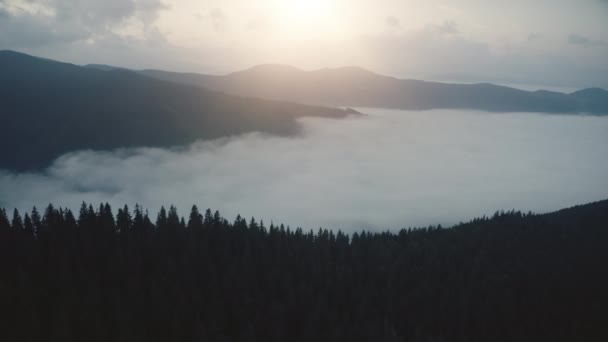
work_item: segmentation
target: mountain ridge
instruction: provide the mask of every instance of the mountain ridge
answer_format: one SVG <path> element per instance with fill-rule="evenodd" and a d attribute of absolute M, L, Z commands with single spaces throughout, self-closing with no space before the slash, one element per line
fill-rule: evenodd
<path fill-rule="evenodd" d="M 122 70 L 131 70 L 142 74 L 151 73 L 164 73 L 180 75 L 200 76 L 211 77 L 224 77 L 251 73 L 263 71 L 267 72 L 280 70 L 287 71 L 292 71 L 304 74 L 311 74 L 327 72 L 334 73 L 345 71 L 352 71 L 384 78 L 402 81 L 410 81 L 426 83 L 469 86 L 473 85 L 482 86 L 491 86 L 533 93 L 537 92 L 570 95 L 581 92 L 592 91 L 600 91 L 608 94 L 608 90 L 600 87 L 589 87 L 569 92 L 565 92 L 543 89 L 527 90 L 512 86 L 489 82 L 453 82 L 435 81 L 413 78 L 404 78 L 378 73 L 362 67 L 353 65 L 349 66 L 331 67 L 327 67 L 307 70 L 288 64 L 268 63 L 254 65 L 245 69 L 226 73 L 216 74 L 210 74 L 198 72 L 180 72 L 154 68 L 136 69 L 132 69 L 104 64 L 87 64 L 83 67 L 105 70 L 119 69 Z"/>
<path fill-rule="evenodd" d="M 142 70 L 137 72 L 147 76 L 173 82 L 192 85 L 238 95 L 310 104 L 346 107 L 376 107 L 411 110 L 446 109 L 469 109 L 496 112 L 506 111 L 521 112 L 570 113 L 608 114 L 608 92 L 600 88 L 586 88 L 570 94 L 545 90 L 528 91 L 490 83 L 465 84 L 461 83 L 448 83 L 411 79 L 402 79 L 383 75 L 358 67 L 327 68 L 309 71 L 302 70 L 291 66 L 271 64 L 266 64 L 223 75 L 211 75 L 195 73 L 178 73 L 159 70 Z"/>
<path fill-rule="evenodd" d="M 261 64 L 243 70 L 220 75 L 214 75 L 190 72 L 184 73 L 152 69 L 135 71 L 148 77 L 220 91 L 229 94 L 309 104 L 345 107 L 374 107 L 409 110 L 448 109 L 467 109 L 497 112 L 503 111 L 559 113 L 567 114 L 584 113 L 600 115 L 608 115 L 608 91 L 601 88 L 586 88 L 568 93 L 541 89 L 530 91 L 487 82 L 471 83 L 450 83 L 412 79 L 402 79 L 392 76 L 383 75 L 357 66 L 351 66 L 305 70 L 287 64 Z"/>
<path fill-rule="evenodd" d="M 272 134 L 287 135 L 296 133 L 300 128 L 294 119 L 303 116 L 314 116 L 338 118 L 357 113 L 356 111 L 242 97 L 186 85 L 150 78 L 126 69 L 99 70 L 99 66 L 89 68 L 41 58 L 12 51 L 0 51 L 0 103 L 4 104 L 0 115 L 3 125 L 0 137 L 0 168 L 22 171 L 38 170 L 47 166 L 57 157 L 65 153 L 82 149 L 105 150 L 126 147 L 164 147 L 185 145 L 199 139 L 211 139 L 256 131 Z"/>

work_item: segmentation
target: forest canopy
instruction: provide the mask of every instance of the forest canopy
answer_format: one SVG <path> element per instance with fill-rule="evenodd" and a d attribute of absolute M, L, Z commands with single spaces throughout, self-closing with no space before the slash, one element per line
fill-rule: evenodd
<path fill-rule="evenodd" d="M 194 205 L 187 218 L 181 217 L 173 206 L 152 217 L 139 206 L 119 208 L 115 215 L 107 203 L 96 208 L 83 203 L 79 213 L 49 205 L 42 213 L 35 209 L 22 216 L 16 209 L 11 215 L 0 209 L 0 303 L 2 336 L 7 340 L 92 341 L 372 341 L 485 341 L 596 340 L 608 337 L 605 325 L 608 278 L 606 272 L 608 200 L 544 215 L 501 212 L 447 229 L 440 226 L 391 232 L 360 232 L 349 235 L 324 229 L 314 232 L 237 217 L 233 222 L 210 210 L 201 212 Z"/>

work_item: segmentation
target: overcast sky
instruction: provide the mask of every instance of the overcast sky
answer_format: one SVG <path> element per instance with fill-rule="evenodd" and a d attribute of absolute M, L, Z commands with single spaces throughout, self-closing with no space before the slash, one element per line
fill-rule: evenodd
<path fill-rule="evenodd" d="M 435 0 L 156 0 L 0 0 L 0 49 L 12 49 L 80 64 L 101 63 L 137 68 L 153 68 L 211 73 L 225 73 L 264 63 L 290 64 L 305 69 L 357 65 L 382 73 L 403 77 L 450 81 L 578 87 L 600 86 L 608 89 L 608 0 L 512 0 L 508 1 L 462 0 L 445 1 Z"/>

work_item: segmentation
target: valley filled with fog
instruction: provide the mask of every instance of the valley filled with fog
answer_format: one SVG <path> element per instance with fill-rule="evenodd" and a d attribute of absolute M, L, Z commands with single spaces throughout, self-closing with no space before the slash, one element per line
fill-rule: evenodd
<path fill-rule="evenodd" d="M 0 170 L 0 207 L 29 210 L 33 204 L 42 209 L 51 202 L 55 205 L 77 209 L 82 201 L 96 203 L 109 201 L 113 207 L 138 203 L 155 214 L 161 205 L 176 205 L 180 215 L 187 216 L 192 204 L 220 211 L 224 217 L 232 218 L 239 214 L 248 217 L 316 230 L 319 226 L 351 232 L 357 230 L 382 230 L 441 224 L 446 226 L 505 209 L 543 212 L 606 198 L 608 194 L 608 159 L 605 152 L 608 145 L 608 117 L 522 113 L 493 113 L 455 110 L 403 111 L 363 108 L 358 110 L 368 115 L 342 119 L 300 118 L 301 133 L 294 137 L 280 137 L 256 133 L 196 143 L 185 148 L 168 149 L 150 148 L 128 149 L 109 152 L 80 151 L 64 155 L 43 173 L 11 173 Z M 167 203 L 168 198 L 178 202 Z"/>

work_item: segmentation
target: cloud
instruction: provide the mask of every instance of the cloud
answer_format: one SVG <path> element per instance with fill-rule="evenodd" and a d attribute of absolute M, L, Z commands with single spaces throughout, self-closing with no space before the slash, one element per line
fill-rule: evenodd
<path fill-rule="evenodd" d="M 596 40 L 588 38 L 588 37 L 577 34 L 571 34 L 568 38 L 568 43 L 574 45 L 585 47 L 606 47 L 608 46 L 608 42 L 607 42 L 603 40 Z"/>
<path fill-rule="evenodd" d="M 0 44 L 10 47 L 39 47 L 45 45 L 63 44 L 87 40 L 93 40 L 117 35 L 118 31 L 125 30 L 132 21 L 140 22 L 143 27 L 143 35 L 149 33 L 153 36 L 158 34 L 158 30 L 153 27 L 160 11 L 169 8 L 159 0 L 107 0 L 103 1 L 91 0 L 74 1 L 70 0 L 43 0 L 35 2 L 19 2 L 10 0 L 5 2 L 0 10 Z"/>
<path fill-rule="evenodd" d="M 223 31 L 225 28 L 227 20 L 227 18 L 224 12 L 219 8 L 215 8 L 210 11 L 209 16 L 210 18 L 215 31 Z"/>
<path fill-rule="evenodd" d="M 509 43 L 494 42 L 491 44 L 459 27 L 455 22 L 448 20 L 439 25 L 430 24 L 419 30 L 402 30 L 364 36 L 357 45 L 366 53 L 367 64 L 377 66 L 371 69 L 381 73 L 408 78 L 469 83 L 486 82 L 507 84 L 560 86 L 570 88 L 607 87 L 608 71 L 602 49 L 574 49 L 570 46 L 555 48 L 552 39 L 545 39 L 538 34 L 531 34 L 526 41 L 520 38 L 519 42 Z M 541 60 L 543 68 L 538 67 Z"/>
<path fill-rule="evenodd" d="M 437 26 L 438 33 L 450 35 L 451 34 L 458 34 L 459 30 L 456 23 L 453 21 L 446 21 L 441 24 L 442 25 Z"/>
<path fill-rule="evenodd" d="M 60 25 L 55 25 L 55 19 L 46 16 L 38 17 L 29 15 L 15 16 L 10 15 L 0 19 L 0 45 L 7 47 L 15 48 L 32 46 L 39 47 L 48 45 L 68 43 L 86 39 L 93 34 L 88 28 L 82 28 L 78 25 L 67 23 Z"/>
<path fill-rule="evenodd" d="M 396 29 L 400 28 L 400 21 L 397 17 L 393 16 L 387 16 L 385 19 L 385 23 L 389 29 Z"/>
<path fill-rule="evenodd" d="M 530 33 L 527 37 L 527 42 L 532 43 L 537 42 L 543 39 L 543 37 L 541 34 L 537 33 Z"/>
<path fill-rule="evenodd" d="M 308 118 L 300 120 L 304 133 L 296 137 L 275 137 L 256 133 L 214 141 L 197 143 L 181 149 L 142 148 L 107 152 L 80 151 L 63 156 L 42 174 L 13 174 L 0 172 L 0 206 L 25 210 L 35 205 L 42 207 L 51 202 L 58 206 L 78 208 L 82 200 L 95 203 L 109 201 L 113 207 L 138 203 L 154 212 L 162 205 L 176 204 L 182 215 L 194 204 L 219 210 L 228 218 L 240 215 L 314 229 L 320 226 L 349 231 L 364 229 L 382 230 L 441 223 L 447 225 L 503 209 L 546 211 L 608 197 L 608 160 L 604 157 L 607 142 L 608 118 L 527 114 L 498 114 L 451 111 L 402 112 L 368 109 L 369 116 L 339 120 Z"/>
<path fill-rule="evenodd" d="M 246 26 L 247 30 L 257 33 L 269 33 L 275 25 L 276 18 L 266 13 L 259 12 L 253 15 L 248 21 Z"/>
<path fill-rule="evenodd" d="M 220 8 L 212 8 L 207 14 L 203 14 L 199 13 L 195 14 L 195 18 L 199 21 L 208 21 L 216 32 L 221 32 L 225 30 L 227 26 L 228 18 L 224 11 Z"/>
<path fill-rule="evenodd" d="M 404 31 L 397 34 L 383 34 L 364 37 L 362 44 L 366 50 L 370 52 L 375 64 L 384 66 L 388 70 L 393 70 L 392 74 L 401 74 L 410 77 L 417 77 L 417 75 L 426 75 L 427 78 L 456 71 L 463 73 L 472 72 L 479 74 L 487 66 L 490 55 L 490 50 L 487 44 L 474 41 L 457 34 L 456 24 L 448 21 L 440 25 L 430 25 L 420 30 Z"/>

